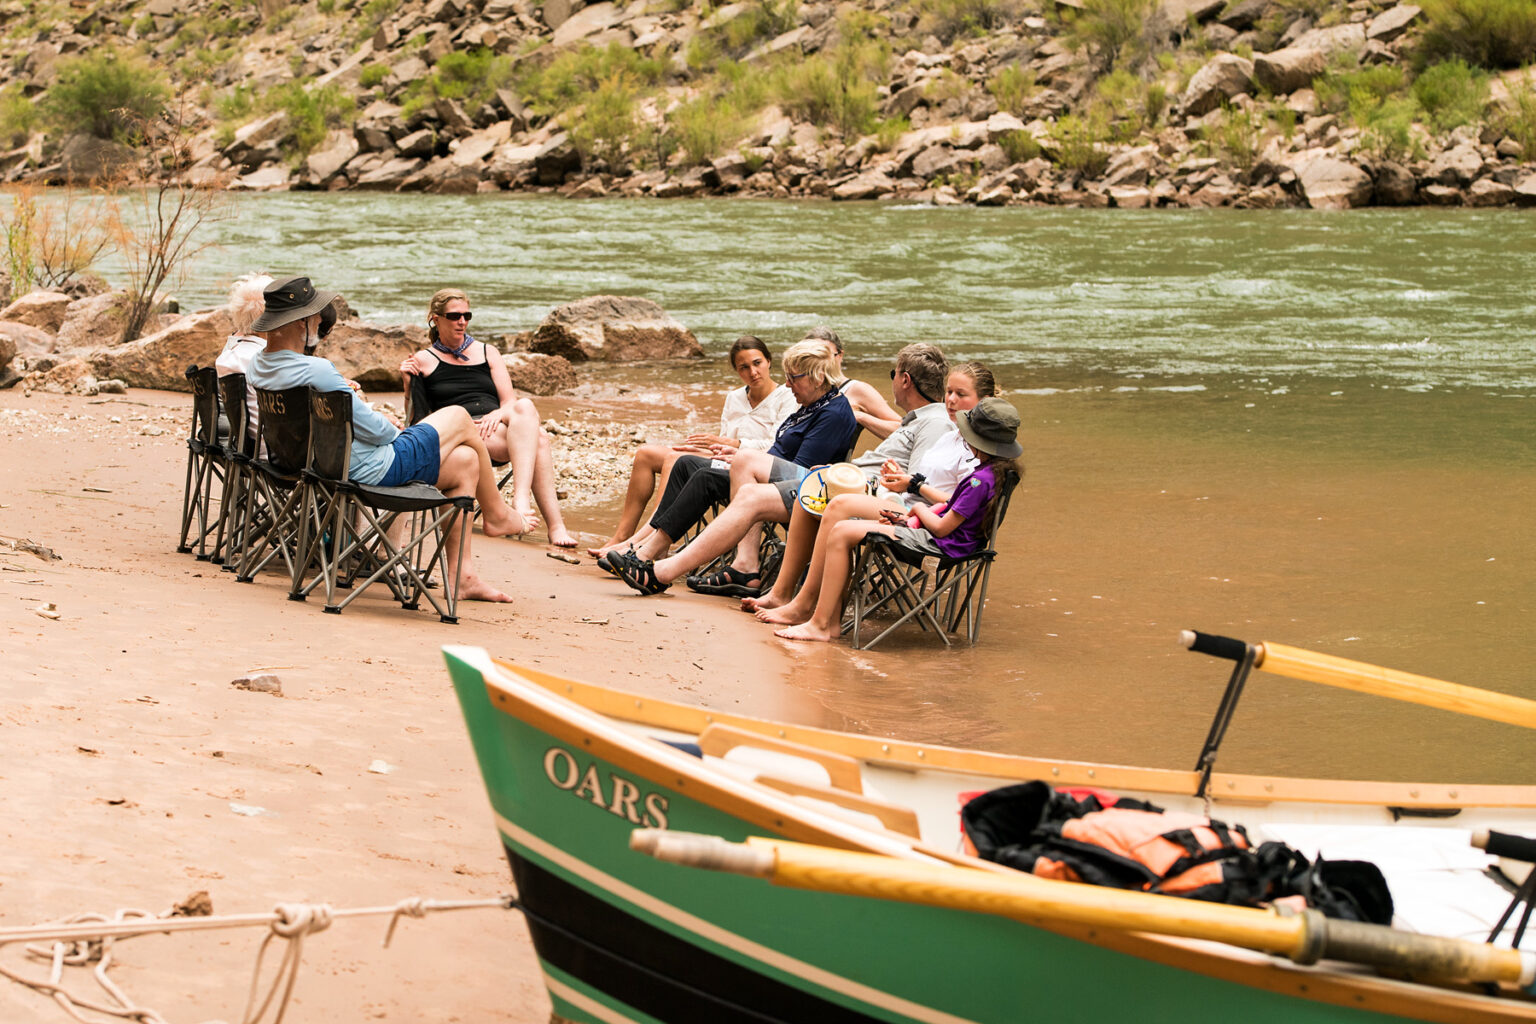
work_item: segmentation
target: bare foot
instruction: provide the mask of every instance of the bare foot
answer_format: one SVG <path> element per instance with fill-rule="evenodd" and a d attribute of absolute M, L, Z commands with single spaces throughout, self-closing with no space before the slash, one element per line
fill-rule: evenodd
<path fill-rule="evenodd" d="M 575 548 L 578 544 L 578 538 L 563 527 L 559 529 L 550 529 L 548 538 L 551 545 L 561 548 Z"/>
<path fill-rule="evenodd" d="M 503 592 L 485 583 L 477 577 L 472 576 L 467 578 L 460 578 L 457 600 L 465 600 L 482 601 L 496 603 L 511 603 L 513 599 Z"/>
<path fill-rule="evenodd" d="M 626 546 L 631 537 L 621 537 L 615 536 L 602 544 L 601 546 L 587 549 L 587 553 L 594 558 L 599 557 L 615 549 Z"/>
<path fill-rule="evenodd" d="M 487 537 L 521 536 L 531 529 L 517 511 L 503 504 L 500 510 L 482 509 L 482 529 Z"/>
<path fill-rule="evenodd" d="M 754 613 L 780 607 L 784 602 L 774 596 L 772 591 L 755 598 L 751 597 L 742 598 L 741 605 L 741 610 L 750 613 Z"/>
<path fill-rule="evenodd" d="M 803 641 L 818 641 L 827 642 L 837 639 L 840 634 L 821 630 L 808 622 L 803 624 L 789 626 L 775 632 L 775 636 L 785 639 Z"/>
<path fill-rule="evenodd" d="M 811 617 L 811 612 L 801 612 L 794 604 L 790 603 L 778 608 L 761 610 L 756 614 L 756 618 L 760 621 L 771 624 L 786 625 L 797 625 L 808 621 Z"/>
<path fill-rule="evenodd" d="M 515 510 L 521 517 L 525 525 L 524 533 L 538 529 L 543 524 L 540 517 L 532 508 Z"/>

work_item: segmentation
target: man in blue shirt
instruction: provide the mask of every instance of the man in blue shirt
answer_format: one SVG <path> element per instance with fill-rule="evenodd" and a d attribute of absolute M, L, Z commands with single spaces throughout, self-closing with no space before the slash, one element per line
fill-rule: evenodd
<path fill-rule="evenodd" d="M 264 290 L 265 311 L 251 329 L 267 332 L 267 347 L 253 359 L 247 380 L 252 386 L 270 390 L 307 386 L 321 392 L 352 390 L 353 432 L 349 479 L 365 485 L 396 486 L 415 480 L 432 483 L 449 496 L 474 495 L 482 510 L 484 532 L 490 537 L 526 533 L 524 520 L 505 503 L 498 489 L 487 450 L 472 419 L 463 407 L 450 405 L 403 431 L 364 402 L 329 360 L 303 354 L 336 293 L 316 291 L 306 276 L 278 279 Z M 447 567 L 446 578 L 457 579 L 458 599 L 509 602 L 511 597 L 480 580 L 471 567 L 469 537 L 465 538 L 462 564 Z M 459 537 L 455 533 L 447 539 L 447 552 L 457 553 Z"/>

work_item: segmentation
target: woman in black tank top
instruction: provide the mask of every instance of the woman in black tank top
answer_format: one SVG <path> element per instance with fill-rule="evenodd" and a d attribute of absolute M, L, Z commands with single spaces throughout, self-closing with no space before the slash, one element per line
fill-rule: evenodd
<path fill-rule="evenodd" d="M 542 428 L 538 410 L 528 398 L 519 397 L 512 385 L 501 352 L 468 336 L 468 325 L 472 316 L 466 294 L 457 289 L 442 289 L 431 298 L 428 314 L 430 347 L 414 353 L 401 364 L 406 390 L 411 392 L 416 377 L 415 395 L 424 396 L 427 408 L 412 408 L 413 419 L 448 405 L 462 405 L 476 421 L 493 461 L 512 465 L 513 506 L 529 523 L 535 502 L 542 514 L 551 545 L 574 548 L 578 540 L 564 526 L 557 496 L 549 436 Z"/>

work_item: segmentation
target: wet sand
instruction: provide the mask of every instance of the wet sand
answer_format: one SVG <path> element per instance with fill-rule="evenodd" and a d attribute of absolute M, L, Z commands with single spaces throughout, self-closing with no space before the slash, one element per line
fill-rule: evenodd
<path fill-rule="evenodd" d="M 0 695 L 4 698 L 0 923 L 14 925 L 130 906 L 156 911 L 206 889 L 217 913 L 261 912 L 284 900 L 371 907 L 407 897 L 488 897 L 511 887 L 437 646 L 460 642 L 581 678 L 760 715 L 916 739 L 1050 755 L 1179 766 L 1192 763 L 1225 679 L 1224 667 L 1178 650 L 1172 639 L 1183 626 L 1294 644 L 1531 696 L 1535 470 L 1519 405 L 1469 410 L 1455 401 L 1328 408 L 1239 397 L 1022 395 L 1028 472 L 1008 522 L 980 647 L 948 649 L 913 631 L 871 652 L 781 642 L 730 602 L 680 592 L 642 600 L 596 570 L 547 558 L 543 542 L 475 539 L 481 574 L 510 590 L 515 605 L 465 607 L 457 627 L 367 597 L 338 617 L 287 600 L 275 575 L 245 586 L 173 549 L 182 490 L 186 396 L 139 391 L 100 400 L 0 391 L 0 538 L 31 538 L 64 556 L 50 563 L 0 546 Z M 379 950 L 383 920 L 343 921 L 309 941 L 294 1003 L 303 1019 L 542 1022 L 549 1007 L 518 915 L 480 910 L 402 922 L 390 951 Z M 1512 729 L 1268 678 L 1249 689 L 1223 757 L 1223 766 L 1289 773 L 1523 781 L 1536 743 Z M 245 930 L 125 942 L 113 977 L 172 1021 L 238 1017 L 260 932 Z M 573 398 L 540 402 L 545 414 L 570 424 L 614 418 L 649 429 L 683 413 L 709 419 L 713 394 L 604 381 Z M 566 482 L 568 523 L 593 540 L 612 522 L 613 499 L 594 472 Z M 57 1019 L 42 998 L 0 986 L 0 1019 Z M 282 677 L 282 697 L 232 689 L 230 680 L 259 668 Z M 1416 416 L 1425 441 L 1401 425 Z M 34 611 L 55 602 L 57 621 Z"/>

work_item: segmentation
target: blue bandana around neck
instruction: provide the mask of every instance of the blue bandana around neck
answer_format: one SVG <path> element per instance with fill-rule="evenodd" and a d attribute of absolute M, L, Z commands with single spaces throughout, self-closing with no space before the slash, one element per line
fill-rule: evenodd
<path fill-rule="evenodd" d="M 434 338 L 431 343 L 431 347 L 439 351 L 447 354 L 451 354 L 458 358 L 463 358 L 464 352 L 474 343 L 474 339 L 466 333 L 465 339 L 463 343 L 458 349 L 454 349 L 444 344 L 438 339 Z"/>

